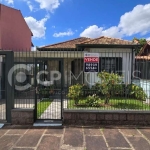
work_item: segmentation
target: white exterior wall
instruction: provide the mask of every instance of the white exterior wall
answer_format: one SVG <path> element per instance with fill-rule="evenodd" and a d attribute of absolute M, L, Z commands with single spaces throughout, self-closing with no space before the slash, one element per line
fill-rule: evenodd
<path fill-rule="evenodd" d="M 126 85 L 127 84 L 131 83 L 131 72 L 132 66 L 131 68 L 132 62 L 132 49 L 118 48 L 91 48 L 90 50 L 89 48 L 87 52 L 94 53 L 99 53 L 99 57 L 118 57 L 122 58 L 122 67 L 123 77 L 123 81 Z M 97 73 L 85 73 L 85 83 L 89 85 L 89 87 L 90 87 L 96 83 L 99 79 L 97 76 Z"/>

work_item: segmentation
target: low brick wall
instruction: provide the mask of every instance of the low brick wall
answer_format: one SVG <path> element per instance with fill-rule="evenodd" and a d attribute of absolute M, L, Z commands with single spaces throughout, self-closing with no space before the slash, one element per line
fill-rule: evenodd
<path fill-rule="evenodd" d="M 64 121 L 64 125 L 101 125 L 105 124 L 110 125 L 150 125 L 150 111 L 142 111 L 144 112 L 138 111 L 94 111 L 74 110 L 70 110 L 64 109 L 63 116 Z"/>
<path fill-rule="evenodd" d="M 14 125 L 30 125 L 34 123 L 34 109 L 12 109 L 11 112 L 11 120 L 12 118 L 11 123 Z"/>

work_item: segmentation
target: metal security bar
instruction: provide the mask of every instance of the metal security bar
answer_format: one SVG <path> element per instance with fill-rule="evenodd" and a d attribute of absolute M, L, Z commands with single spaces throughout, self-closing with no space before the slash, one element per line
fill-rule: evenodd
<path fill-rule="evenodd" d="M 6 86 L 5 81 L 6 75 L 6 71 L 5 67 L 6 63 L 6 59 L 5 55 L 0 55 L 0 120 L 6 120 Z"/>
<path fill-rule="evenodd" d="M 26 74 L 27 80 L 23 84 L 29 83 L 31 86 L 27 89 L 23 91 L 15 91 L 15 108 L 28 108 L 39 107 L 33 104 L 39 104 L 42 100 L 48 97 L 54 100 L 58 99 L 60 99 L 60 95 L 62 95 L 63 103 L 63 108 L 72 109 L 79 109 L 114 110 L 149 110 L 150 107 L 148 102 L 149 98 L 148 88 L 149 84 L 147 70 L 146 68 L 144 72 L 140 69 L 143 69 L 142 65 L 143 61 L 147 64 L 144 67 L 148 66 L 148 60 L 140 60 L 135 57 L 133 51 L 129 49 L 120 49 L 103 48 L 99 49 L 93 49 L 87 52 L 82 49 L 40 49 L 37 51 L 15 52 L 15 65 L 20 65 L 19 69 L 16 69 L 16 74 L 22 70 L 21 66 L 25 64 L 27 68 L 23 68 L 26 70 L 31 70 Z M 99 53 L 99 61 L 98 68 L 99 72 L 103 71 L 116 74 L 122 78 L 122 82 L 114 86 L 112 89 L 113 92 L 109 93 L 110 95 L 109 103 L 105 104 L 105 99 L 106 95 L 100 90 L 101 85 L 100 80 L 97 75 L 97 72 L 84 72 L 84 53 Z M 37 73 L 42 71 L 48 71 L 48 74 L 41 74 L 40 78 L 43 82 L 46 81 L 53 82 L 53 87 L 46 88 L 43 86 L 38 87 L 39 91 L 35 92 L 37 89 Z M 78 97 L 77 104 L 75 99 L 68 95 L 70 91 L 68 90 L 72 87 L 76 86 L 77 85 L 82 86 L 82 94 Z M 57 77 L 54 77 L 54 80 L 50 80 L 50 75 L 52 71 L 57 71 L 61 74 L 62 82 L 62 90 L 60 87 L 60 80 L 57 80 Z M 54 104 L 53 110 L 60 107 L 58 100 Z M 96 101 L 89 100 L 95 94 L 96 94 L 96 98 L 100 98 Z M 137 78 L 137 70 L 140 71 L 140 77 Z M 50 109 L 49 112 L 57 114 L 55 111 Z M 42 113 L 43 108 L 40 106 L 39 108 Z M 143 80 L 146 73 L 147 75 L 144 81 Z M 88 103 L 98 103 L 96 104 L 86 104 Z M 43 117 L 38 116 L 39 119 Z M 46 114 L 44 118 L 47 118 Z M 37 98 L 37 103 L 35 101 Z M 18 84 L 17 82 L 14 83 Z M 46 101 L 45 106 L 46 108 Z M 53 90 L 50 89 L 53 88 Z"/>
<path fill-rule="evenodd" d="M 81 48 L 63 49 L 39 49 L 35 51 L 20 51 L 14 52 L 14 63 L 12 71 L 12 74 L 14 85 L 11 87 L 14 91 L 14 108 L 20 108 L 24 109 L 29 108 L 35 108 L 35 119 L 48 119 L 57 120 L 62 119 L 62 114 L 63 108 L 73 110 L 71 109 L 88 110 L 137 110 L 150 111 L 150 83 L 149 79 L 150 75 L 149 70 L 150 63 L 149 62 L 149 57 L 142 56 L 135 56 L 133 50 L 129 48 L 112 48 L 93 48 L 85 49 Z M 98 72 L 85 72 L 84 53 L 99 53 Z M 2 115 L 1 119 L 5 118 L 4 108 L 6 103 L 4 95 L 4 82 L 3 78 L 5 77 L 3 68 L 5 61 L 5 56 L 0 58 L 3 58 L 0 64 L 1 66 L 1 92 L 0 111 Z M 111 85 L 104 83 L 98 74 L 103 72 L 105 73 L 105 77 L 113 74 L 119 77 L 120 81 Z M 108 83 L 113 82 L 114 79 L 110 78 Z"/>

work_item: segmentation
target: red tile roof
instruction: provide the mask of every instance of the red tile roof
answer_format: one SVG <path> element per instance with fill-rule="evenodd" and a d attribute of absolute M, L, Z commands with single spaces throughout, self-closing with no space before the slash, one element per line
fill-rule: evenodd
<path fill-rule="evenodd" d="M 135 43 L 134 42 L 121 39 L 113 38 L 103 36 L 98 38 L 92 39 L 83 37 L 70 40 L 63 42 L 58 43 L 44 46 L 40 47 L 41 48 L 76 48 L 76 44 L 109 44 L 124 45 L 135 45 Z"/>
<path fill-rule="evenodd" d="M 129 41 L 121 39 L 114 38 L 103 36 L 98 38 L 92 39 L 91 40 L 81 43 L 84 44 L 109 44 L 124 45 L 130 45 L 134 44 L 134 45 L 136 44 L 131 41 Z"/>
<path fill-rule="evenodd" d="M 139 60 L 150 60 L 150 56 L 136 56 L 135 58 Z"/>
<path fill-rule="evenodd" d="M 89 40 L 89 38 L 81 37 L 82 38 L 78 38 L 67 41 L 62 42 L 54 44 L 43 46 L 39 48 L 76 48 L 76 44 L 81 44 L 81 43 Z"/>

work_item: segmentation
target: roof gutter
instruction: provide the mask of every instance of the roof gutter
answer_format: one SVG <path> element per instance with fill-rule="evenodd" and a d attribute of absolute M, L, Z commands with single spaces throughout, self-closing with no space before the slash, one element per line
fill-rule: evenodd
<path fill-rule="evenodd" d="M 76 47 L 79 48 L 133 48 L 133 49 L 141 46 L 138 44 L 126 45 L 112 44 L 76 44 Z"/>

